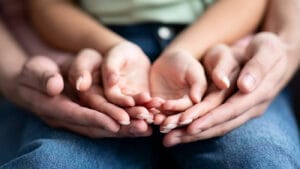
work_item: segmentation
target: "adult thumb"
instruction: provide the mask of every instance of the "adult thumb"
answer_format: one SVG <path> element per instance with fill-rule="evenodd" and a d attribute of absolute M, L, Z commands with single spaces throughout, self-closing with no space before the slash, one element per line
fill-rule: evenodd
<path fill-rule="evenodd" d="M 63 79 L 59 71 L 57 64 L 50 59 L 46 57 L 41 56 L 37 56 L 32 58 L 31 58 L 26 62 L 18 79 L 20 84 L 33 88 L 42 92 L 50 96 L 54 96 L 59 95 L 62 91 L 64 87 L 64 84 Z"/>

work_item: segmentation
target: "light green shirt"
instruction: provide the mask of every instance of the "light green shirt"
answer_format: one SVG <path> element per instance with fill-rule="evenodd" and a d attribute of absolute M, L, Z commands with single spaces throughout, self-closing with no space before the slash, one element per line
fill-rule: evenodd
<path fill-rule="evenodd" d="M 90 14 L 94 16 L 98 19 L 103 23 L 112 25 L 116 24 L 120 25 L 136 23 L 155 22 L 163 23 L 182 24 L 187 24 L 191 23 L 197 19 L 197 17 L 201 15 L 209 5 L 210 5 L 216 0 L 78 0 L 81 7 L 85 10 Z"/>

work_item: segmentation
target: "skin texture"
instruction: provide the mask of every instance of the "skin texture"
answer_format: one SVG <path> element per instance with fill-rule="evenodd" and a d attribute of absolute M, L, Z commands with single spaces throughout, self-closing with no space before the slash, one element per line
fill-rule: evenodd
<path fill-rule="evenodd" d="M 220 88 L 224 88 L 224 83 L 217 83 L 222 80 L 224 76 L 231 80 L 234 68 L 221 65 L 231 65 L 232 62 L 236 62 L 241 65 L 245 64 L 241 72 L 238 77 L 237 84 L 234 80 L 230 82 L 230 86 L 237 85 L 240 91 L 232 95 L 220 106 L 212 110 L 211 109 L 216 106 L 225 98 L 226 94 L 216 92 L 216 95 L 209 94 L 212 100 L 208 101 L 211 105 L 206 105 L 208 112 L 198 113 L 199 118 L 186 128 L 182 129 L 176 129 L 167 134 L 164 140 L 165 146 L 172 146 L 181 143 L 185 143 L 214 137 L 223 135 L 250 119 L 260 115 L 275 96 L 299 67 L 299 46 L 294 45 L 299 43 L 299 34 L 296 28 L 299 28 L 299 21 L 289 16 L 295 16 L 299 8 L 299 2 L 290 0 L 290 3 L 282 2 L 275 0 L 271 4 L 271 9 L 268 13 L 265 28 L 265 30 L 275 32 L 277 35 L 269 33 L 262 33 L 254 36 L 247 44 L 249 45 L 247 48 L 237 45 L 238 49 L 246 53 L 243 55 L 234 55 L 230 59 L 216 54 L 220 61 L 216 63 L 212 63 L 208 60 L 205 65 L 207 70 L 212 69 L 211 71 L 213 82 Z M 5 37 L 1 44 L 3 48 L 1 55 L 8 56 L 3 51 L 15 51 L 10 56 L 23 56 L 16 59 L 10 60 L 11 57 L 1 57 L 1 78 L 10 85 L 1 84 L 1 89 L 5 96 L 9 97 L 17 103 L 35 112 L 44 112 L 42 114 L 50 113 L 49 109 L 57 106 L 63 109 L 58 112 L 68 112 L 59 99 L 54 101 L 48 97 L 42 99 L 48 91 L 40 92 L 44 89 L 49 89 L 41 84 L 35 88 L 25 86 L 19 83 L 14 83 L 17 79 L 22 69 L 22 65 L 25 64 L 26 58 L 23 52 L 19 49 L 14 48 L 17 46 L 13 40 L 7 40 L 5 29 L 1 28 L 1 37 Z M 47 123 L 56 127 L 63 127 L 73 131 L 94 137 L 116 136 L 116 132 L 108 134 L 104 132 L 103 136 L 98 130 L 105 127 L 92 127 L 82 126 L 83 122 L 64 123 L 66 115 L 59 118 L 55 117 L 53 121 Z M 40 102 L 53 103 L 48 107 L 48 104 L 41 104 L 47 106 L 43 107 L 26 102 L 26 98 L 35 94 L 37 92 L 36 99 Z M 129 131 L 131 127 L 125 126 L 118 130 L 118 136 L 132 136 Z M 63 95 L 58 95 L 68 102 L 74 104 L 76 108 L 81 109 L 78 104 L 72 101 L 68 97 L 64 99 Z M 222 70 L 222 68 L 227 70 L 225 75 L 220 76 L 220 79 L 216 70 Z M 243 79 L 249 75 L 255 79 L 253 83 Z M 198 112 L 203 108 L 196 104 L 193 111 Z M 13 96 L 9 94 L 19 90 L 23 90 L 22 94 L 17 94 Z M 17 66 L 13 69 L 7 69 L 7 65 L 13 64 Z M 43 74 L 39 68 L 32 71 L 39 71 L 35 75 Z M 224 49 L 217 48 L 220 53 L 227 53 Z M 228 116 L 222 116 L 225 109 L 228 113 Z M 42 82 L 47 81 L 41 77 L 37 78 Z M 208 89 L 216 87 L 209 83 Z M 267 52 L 271 57 L 265 57 Z M 52 73 L 57 74 L 57 69 Z M 272 89 L 270 92 L 264 89 Z M 74 84 L 72 88 L 77 88 Z M 234 49 L 224 46 L 228 49 Z M 68 64 L 73 63 L 70 60 Z M 251 99 L 251 104 L 248 103 Z M 132 122 L 129 126 L 133 125 Z"/>
<path fill-rule="evenodd" d="M 193 57 L 200 59 L 206 50 L 217 42 L 224 42 L 228 43 L 233 42 L 255 29 L 260 20 L 267 2 L 266 0 L 245 1 L 233 0 L 226 0 L 218 1 L 201 16 L 187 29 L 174 40 L 163 53 L 158 61 L 154 65 L 151 71 L 151 77 L 152 81 L 159 80 L 150 84 L 147 80 L 149 69 L 149 64 L 144 54 L 135 45 L 131 45 L 118 35 L 111 31 L 79 9 L 69 0 L 29 0 L 27 4 L 29 11 L 29 15 L 36 29 L 47 42 L 56 47 L 67 50 L 77 52 L 83 48 L 91 48 L 96 50 L 105 56 L 102 75 L 105 95 L 109 101 L 120 106 L 130 106 L 147 104 L 156 109 L 161 109 L 171 111 L 185 110 L 193 104 L 200 101 L 206 87 L 205 77 L 202 68 L 192 67 L 200 73 L 196 76 L 201 80 L 201 85 L 197 90 L 195 80 L 191 78 L 191 69 L 186 74 L 178 69 L 175 71 L 167 71 L 169 74 L 162 72 L 164 66 L 176 66 L 174 62 L 169 63 L 171 55 L 183 61 L 186 57 Z M 185 88 L 179 92 L 171 96 L 170 91 L 161 91 L 168 88 L 174 80 L 166 81 L 161 80 L 163 76 L 168 76 L 173 74 L 177 75 L 173 78 L 180 77 L 187 77 L 187 82 L 177 81 L 171 89 Z M 150 98 L 149 93 L 149 86 L 154 94 L 153 96 L 158 98 Z M 141 64 L 138 63 L 137 56 L 142 56 Z M 82 80 L 82 78 L 76 80 L 79 84 Z M 115 69 L 113 63 L 118 65 Z M 155 120 L 157 125 L 160 120 Z M 230 27 L 226 26 L 230 22 Z M 133 49 L 130 53 L 128 49 Z M 196 92 L 199 94 L 190 94 Z M 159 104 L 165 102 L 162 106 Z M 178 107 L 173 105 L 181 105 Z M 188 61 L 193 60 L 189 58 Z"/>
<path fill-rule="evenodd" d="M 167 134 L 164 139 L 164 146 L 173 146 L 182 143 L 186 143 L 221 136 L 242 125 L 249 120 L 258 116 L 262 115 L 266 108 L 275 97 L 299 68 L 300 36 L 298 29 L 300 25 L 300 21 L 296 17 L 300 7 L 300 2 L 295 0 L 287 1 L 274 0 L 270 2 L 266 18 L 264 22 L 264 30 L 269 31 L 274 33 L 263 32 L 255 35 L 252 39 L 248 39 L 241 43 L 233 46 L 234 50 L 241 51 L 245 50 L 244 54 L 235 56 L 236 60 L 243 65 L 241 72 L 238 76 L 237 84 L 239 91 L 233 94 L 222 104 L 191 123 L 187 128 L 181 129 L 176 129 Z M 218 69 L 222 68 L 231 70 L 230 66 L 220 66 L 223 65 L 230 65 L 230 60 L 225 59 L 220 65 Z M 201 112 L 201 109 L 197 109 L 197 105 L 194 105 L 194 112 Z M 217 98 L 209 103 L 217 103 Z M 246 48 L 242 47 L 248 43 Z M 219 99 L 225 99 L 221 96 Z"/>
<path fill-rule="evenodd" d="M 75 93 L 70 84 L 66 83 L 56 83 L 62 80 L 62 75 L 66 76 L 71 65 L 76 65 L 73 57 L 57 50 L 50 49 L 41 42 L 28 26 L 22 15 L 21 11 L 12 11 L 6 13 L 5 18 L 9 21 L 7 25 L 16 29 L 11 29 L 14 33 L 16 39 L 24 44 L 25 50 L 32 55 L 36 54 L 50 56 L 46 58 L 41 56 L 29 58 L 12 37 L 0 21 L 1 46 L 3 49 L 0 54 L 1 56 L 0 63 L 1 67 L 0 76 L 1 79 L 0 88 L 1 93 L 10 100 L 19 105 L 32 112 L 46 122 L 50 126 L 58 128 L 64 128 L 83 135 L 91 137 L 130 137 L 147 136 L 151 134 L 151 129 L 146 121 L 137 119 L 132 121 L 129 125 L 124 126 L 120 125 L 113 119 L 106 114 L 105 107 L 100 110 L 94 110 L 100 107 L 96 105 L 101 101 L 104 104 L 109 105 L 100 93 L 96 98 L 93 91 L 85 93 L 83 98 L 91 102 L 96 104 L 88 108 L 79 104 L 73 100 Z M 99 63 L 94 62 L 92 63 L 83 63 L 83 65 L 71 67 L 83 68 L 88 65 L 95 68 Z M 136 110 L 141 108 L 134 108 L 125 111 L 133 117 L 137 116 Z M 57 94 L 63 88 L 67 91 L 71 91 L 72 95 Z M 99 92 L 102 88 L 95 89 L 91 87 Z M 92 73 L 89 68 L 86 72 Z M 56 96 L 49 97 L 51 93 Z M 28 101 L 28 97 L 33 98 Z M 121 109 L 116 107 L 115 110 Z"/>

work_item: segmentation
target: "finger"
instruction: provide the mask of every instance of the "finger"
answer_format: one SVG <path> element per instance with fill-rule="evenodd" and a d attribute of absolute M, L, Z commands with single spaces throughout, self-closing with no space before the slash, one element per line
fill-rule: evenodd
<path fill-rule="evenodd" d="M 226 95 L 226 91 L 220 91 L 216 90 L 216 91 L 209 93 L 209 95 L 205 97 L 205 99 L 201 102 L 195 105 L 183 112 L 182 112 L 177 121 L 177 122 L 180 126 L 189 124 L 194 120 L 202 116 L 207 113 L 214 108 L 222 103 L 225 99 Z"/>
<path fill-rule="evenodd" d="M 22 84 L 38 90 L 51 96 L 55 96 L 61 93 L 64 87 L 63 79 L 59 72 L 58 66 L 51 60 L 50 59 L 45 57 L 39 56 L 40 57 L 35 57 L 30 59 L 24 66 L 21 74 L 19 77 L 19 82 Z"/>
<path fill-rule="evenodd" d="M 188 69 L 186 79 L 191 88 L 189 94 L 189 95 L 191 99 L 194 103 L 199 103 L 201 100 L 207 88 L 207 83 L 206 76 L 202 67 L 200 63 L 197 62 L 195 66 L 198 69 L 192 68 L 194 69 Z M 198 71 L 195 71 L 196 70 Z"/>
<path fill-rule="evenodd" d="M 31 101 L 30 99 L 32 111 L 41 114 L 36 114 L 39 116 L 47 117 L 56 119 L 68 122 L 73 124 L 87 126 L 92 126 L 102 128 L 104 128 L 109 131 L 116 132 L 119 130 L 120 126 L 112 119 L 106 115 L 95 110 L 87 109 L 89 108 L 82 107 L 75 103 L 65 96 L 61 95 L 54 97 L 49 97 L 45 95 L 41 95 L 39 92 L 26 87 L 20 87 L 20 93 L 23 98 L 28 98 L 30 95 Z M 48 103 L 46 104 L 40 104 L 42 103 Z"/>
<path fill-rule="evenodd" d="M 109 101 L 120 106 L 129 107 L 134 106 L 135 104 L 134 98 L 130 96 L 124 95 L 122 91 L 119 86 L 114 86 L 105 89 L 105 95 Z"/>
<path fill-rule="evenodd" d="M 252 107 L 256 105 L 257 103 L 258 102 L 254 101 L 256 96 L 258 95 L 248 95 L 240 93 L 236 93 L 223 104 L 218 107 L 197 120 L 188 126 L 190 133 L 195 133 L 197 132 L 206 130 L 212 127 L 230 120 L 235 118 L 239 116 L 244 112 L 248 110 Z"/>
<path fill-rule="evenodd" d="M 173 146 L 180 143 L 188 143 L 201 140 L 204 140 L 216 137 L 223 136 L 228 133 L 242 125 L 251 119 L 257 116 L 257 114 L 261 114 L 266 108 L 268 104 L 263 103 L 245 112 L 240 116 L 236 118 L 213 127 L 207 130 L 201 132 L 201 131 L 195 134 L 191 135 L 184 133 L 177 134 L 177 142 L 173 142 L 172 146 Z"/>
<path fill-rule="evenodd" d="M 162 109 L 166 111 L 183 111 L 189 107 L 193 105 L 193 103 L 189 96 L 188 95 L 184 95 L 183 97 L 178 99 L 168 100 L 162 105 Z"/>
<path fill-rule="evenodd" d="M 228 46 L 224 45 L 217 45 L 208 52 L 204 57 L 204 62 L 205 66 L 215 85 L 220 89 L 226 89 L 230 87 L 230 82 L 229 77 L 232 72 L 239 68 L 239 64 L 235 59 L 231 50 Z"/>
<path fill-rule="evenodd" d="M 166 134 L 163 139 L 163 145 L 166 147 L 171 147 L 180 143 L 181 143 L 181 137 L 185 135 L 186 135 L 186 133 L 184 129 L 176 129 Z"/>
<path fill-rule="evenodd" d="M 83 49 L 78 55 L 72 64 L 70 68 L 69 75 L 69 80 L 73 87 L 77 89 L 79 91 L 85 91 L 89 89 L 92 83 L 92 76 L 93 72 L 98 71 L 100 71 L 100 65 L 102 60 L 102 56 L 96 51 L 92 49 Z M 101 76 L 97 77 L 100 78 L 100 77 Z"/>
<path fill-rule="evenodd" d="M 181 114 L 177 114 L 169 116 L 165 119 L 160 127 L 160 132 L 163 133 L 167 133 L 174 129 L 174 128 L 178 127 L 178 119 L 179 119 Z"/>
<path fill-rule="evenodd" d="M 263 33 L 255 37 L 254 37 L 247 49 L 246 54 L 249 60 L 246 64 L 241 72 L 237 82 L 239 88 L 242 92 L 247 93 L 252 91 L 259 85 L 266 75 L 272 68 L 280 59 L 282 56 L 283 58 L 285 54 L 283 50 L 284 48 L 282 42 L 274 35 L 270 33 Z"/>
<path fill-rule="evenodd" d="M 52 127 L 57 128 L 61 128 L 66 129 L 78 134 L 92 138 L 104 138 L 109 137 L 107 138 L 116 137 L 116 134 L 112 132 L 106 130 L 102 128 L 91 127 L 87 126 L 78 125 L 67 123 L 64 121 L 59 121 L 52 119 L 46 118 L 42 119 L 49 125 Z"/>
<path fill-rule="evenodd" d="M 156 125 L 161 125 L 166 118 L 167 117 L 163 114 L 155 114 L 154 117 L 154 122 L 152 122 Z"/>
<path fill-rule="evenodd" d="M 122 68 L 126 63 L 126 58 L 118 52 L 114 51 L 111 52 L 110 51 L 106 57 L 105 58 L 103 66 L 102 64 L 103 78 L 104 86 L 106 87 L 110 87 L 116 84 L 117 84 L 118 81 L 120 77 L 120 71 Z"/>
<path fill-rule="evenodd" d="M 152 129 L 144 122 L 140 120 L 133 120 L 132 123 L 128 126 L 122 126 L 118 132 L 112 132 L 102 128 L 98 128 L 89 126 L 84 126 L 73 124 L 67 123 L 64 121 L 60 121 L 55 119 L 43 118 L 43 119 L 46 123 L 52 127 L 57 128 L 63 128 L 88 137 L 95 138 L 115 138 L 136 137 L 141 137 L 150 136 L 152 133 Z"/>
<path fill-rule="evenodd" d="M 92 108 L 101 112 L 107 115 L 112 118 L 118 122 L 122 125 L 129 125 L 130 123 L 130 118 L 127 112 L 123 109 L 115 105 L 108 102 L 107 101 L 104 97 L 101 90 L 98 86 L 94 86 L 88 91 L 80 94 L 81 99 L 87 104 Z"/>
<path fill-rule="evenodd" d="M 145 106 L 150 109 L 152 108 L 159 109 L 160 109 L 165 102 L 165 100 L 159 97 L 154 97 L 151 99 L 152 100 L 145 104 Z"/>
<path fill-rule="evenodd" d="M 122 91 L 121 87 L 117 84 L 120 83 L 120 72 L 123 67 L 126 63 L 126 58 L 118 52 L 114 51 L 111 51 L 106 57 L 102 66 L 102 75 L 105 94 L 109 101 L 116 104 L 120 106 L 134 106 L 135 104 L 134 100 L 131 96 L 125 95 Z"/>
<path fill-rule="evenodd" d="M 151 98 L 150 93 L 146 92 L 144 92 L 134 95 L 133 96 L 133 97 L 135 101 L 136 105 L 142 105 L 146 104 L 151 101 Z"/>
<path fill-rule="evenodd" d="M 150 136 L 152 133 L 152 128 L 143 120 L 132 120 L 131 124 L 128 126 L 124 126 L 120 131 L 118 134 L 119 137 L 143 137 Z"/>
<path fill-rule="evenodd" d="M 150 114 L 148 110 L 144 107 L 140 106 L 135 106 L 137 107 L 131 107 L 126 109 L 126 110 L 131 118 L 136 119 L 145 120 L 149 123 L 152 123 L 153 122 L 153 118 Z"/>
<path fill-rule="evenodd" d="M 178 123 L 181 125 L 186 125 L 192 122 L 193 120 L 198 118 L 204 115 L 210 111 L 223 103 L 226 98 L 234 91 L 235 85 L 232 85 L 227 89 L 225 90 L 220 90 L 214 85 L 216 84 L 212 84 L 208 90 L 207 93 L 203 101 L 193 106 L 182 113 L 181 115 Z M 229 76 L 228 74 L 231 83 L 234 84 L 237 78 L 239 71 L 239 69 L 235 69 Z M 188 132 L 190 132 L 189 128 L 188 127 Z"/>

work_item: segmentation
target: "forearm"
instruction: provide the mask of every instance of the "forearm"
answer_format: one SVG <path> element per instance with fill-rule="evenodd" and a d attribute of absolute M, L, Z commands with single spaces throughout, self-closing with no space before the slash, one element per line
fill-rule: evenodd
<path fill-rule="evenodd" d="M 300 63 L 300 59 L 299 55 L 300 51 L 300 34 L 299 30 L 300 26 L 300 21 L 298 17 L 300 12 L 300 1 L 296 0 L 290 0 L 286 1 L 278 0 L 272 0 L 267 14 L 264 26 L 264 31 L 268 31 L 271 32 L 276 33 L 287 46 L 287 55 L 289 62 L 289 66 L 287 72 L 287 79 L 290 79 L 293 75 L 299 68 Z"/>
<path fill-rule="evenodd" d="M 0 21 L 0 72 L 0 89 L 1 93 L 7 96 L 6 92 L 14 90 L 10 88 L 13 86 L 12 83 L 17 83 L 15 80 L 16 78 L 19 74 L 26 60 L 26 56 L 22 49 L 18 46 L 17 42 L 12 38 L 7 30 L 4 26 L 1 20 Z"/>
<path fill-rule="evenodd" d="M 76 52 L 83 48 L 92 48 L 97 50 L 101 53 L 106 53 L 110 48 L 118 43 L 123 40 L 121 37 L 111 31 L 100 24 L 95 20 L 83 12 L 75 6 L 74 6 L 70 0 L 29 0 L 28 5 L 29 10 L 29 14 L 33 24 L 42 37 L 49 43 L 59 48 L 70 51 Z"/>
<path fill-rule="evenodd" d="M 198 59 L 201 59 L 202 55 L 213 45 L 217 43 L 232 43 L 254 30 L 257 26 L 264 12 L 265 7 L 267 3 L 267 0 L 244 1 L 238 0 L 220 0 L 214 5 L 205 12 L 200 18 L 177 37 L 168 47 L 165 52 L 180 50 L 184 50 L 188 51 Z"/>

